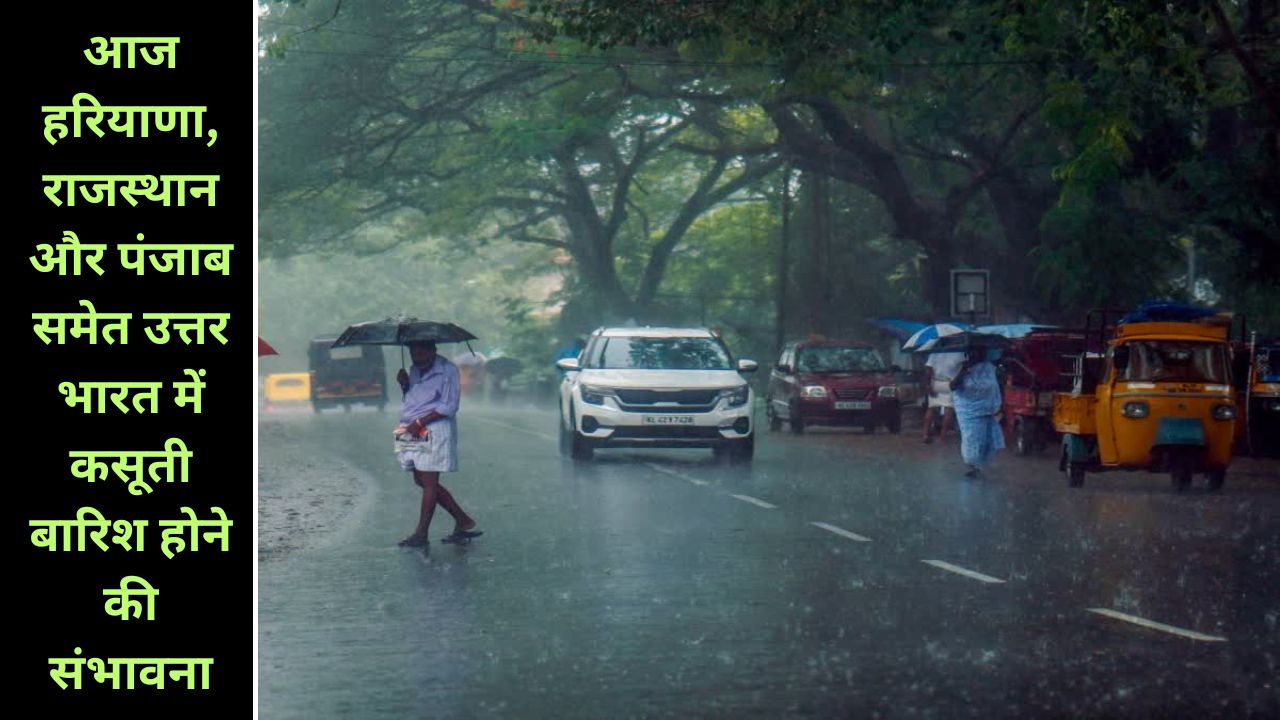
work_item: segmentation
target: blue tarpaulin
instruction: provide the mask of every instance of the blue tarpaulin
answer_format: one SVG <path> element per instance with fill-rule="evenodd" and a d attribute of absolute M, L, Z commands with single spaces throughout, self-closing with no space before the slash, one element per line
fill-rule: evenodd
<path fill-rule="evenodd" d="M 1218 313 L 1214 309 L 1182 302 L 1169 300 L 1146 300 L 1140 304 L 1135 311 L 1124 316 L 1119 322 L 1124 323 L 1170 321 L 1179 322 L 1189 322 L 1212 316 Z"/>
<path fill-rule="evenodd" d="M 927 323 L 905 320 L 885 318 L 869 318 L 869 322 L 882 329 L 893 334 L 897 337 L 904 340 L 910 337 L 917 332 L 927 326 Z"/>

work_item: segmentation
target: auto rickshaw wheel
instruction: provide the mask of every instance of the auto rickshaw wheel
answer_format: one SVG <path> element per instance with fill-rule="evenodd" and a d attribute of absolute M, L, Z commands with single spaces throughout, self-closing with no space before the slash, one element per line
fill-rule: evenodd
<path fill-rule="evenodd" d="M 1020 456 L 1029 455 L 1034 441 L 1029 436 L 1028 424 L 1021 418 L 1015 418 L 1014 445 L 1015 453 Z"/>
<path fill-rule="evenodd" d="M 1193 465 L 1189 458 L 1183 457 L 1179 454 L 1170 459 L 1170 471 L 1173 487 L 1176 492 L 1183 492 L 1190 486 L 1193 474 Z"/>
<path fill-rule="evenodd" d="M 1085 469 L 1082 464 L 1074 463 L 1068 463 L 1068 478 L 1070 487 L 1082 487 L 1085 479 Z"/>
<path fill-rule="evenodd" d="M 781 431 L 782 423 L 781 419 L 777 417 L 776 413 L 772 407 L 768 407 L 766 411 L 768 422 L 768 427 L 771 432 Z"/>
<path fill-rule="evenodd" d="M 1226 471 L 1225 469 L 1212 470 L 1207 473 L 1208 485 L 1209 490 L 1213 491 L 1217 491 L 1221 490 L 1224 484 Z"/>

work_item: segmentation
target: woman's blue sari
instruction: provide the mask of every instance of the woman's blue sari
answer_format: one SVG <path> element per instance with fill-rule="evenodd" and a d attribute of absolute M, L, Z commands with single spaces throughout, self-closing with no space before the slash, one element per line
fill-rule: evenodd
<path fill-rule="evenodd" d="M 981 362 L 974 365 L 964 374 L 959 387 L 953 391 L 954 410 L 961 435 L 961 451 L 964 462 L 977 468 L 988 463 L 995 451 L 1004 447 L 1003 432 L 995 416 L 1001 409 L 1001 393 L 994 366 L 989 362 Z"/>

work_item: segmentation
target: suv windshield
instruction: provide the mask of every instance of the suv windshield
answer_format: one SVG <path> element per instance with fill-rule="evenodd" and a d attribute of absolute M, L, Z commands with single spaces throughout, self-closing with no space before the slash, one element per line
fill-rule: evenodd
<path fill-rule="evenodd" d="M 1227 381 L 1226 361 L 1223 346 L 1211 343 L 1167 341 L 1134 341 L 1126 344 L 1130 349 L 1130 362 L 1120 379 L 1130 381 L 1187 382 L 1222 383 Z"/>
<path fill-rule="evenodd" d="M 710 338 L 609 337 L 604 339 L 604 344 L 595 367 L 606 369 L 718 370 L 731 370 L 729 355 L 722 344 Z"/>
<path fill-rule="evenodd" d="M 859 347 L 816 346 L 801 348 L 797 355 L 797 371 L 812 373 L 845 372 L 872 372 L 886 370 L 885 364 L 879 354 L 873 348 Z"/>

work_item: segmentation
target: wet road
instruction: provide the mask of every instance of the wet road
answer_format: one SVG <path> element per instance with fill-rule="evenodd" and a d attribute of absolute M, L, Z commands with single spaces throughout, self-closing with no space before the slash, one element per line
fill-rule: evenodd
<path fill-rule="evenodd" d="M 534 409 L 497 409 L 465 404 L 460 421 L 461 469 L 444 481 L 487 533 L 464 547 L 439 544 L 452 519 L 438 510 L 427 552 L 395 547 L 416 521 L 418 491 L 390 454 L 391 414 L 264 414 L 261 433 L 260 708 L 262 718 L 992 717 L 1113 716 L 1276 717 L 1280 705 L 1280 464 L 1237 461 L 1222 493 L 1171 494 L 1167 475 L 1091 474 L 1084 489 L 1069 489 L 1051 456 L 1021 459 L 1003 452 L 986 478 L 963 480 L 956 444 L 923 446 L 908 427 L 902 436 L 819 429 L 801 436 L 761 433 L 754 464 L 718 465 L 707 450 L 602 450 L 590 464 L 560 459 L 552 414 Z"/>

